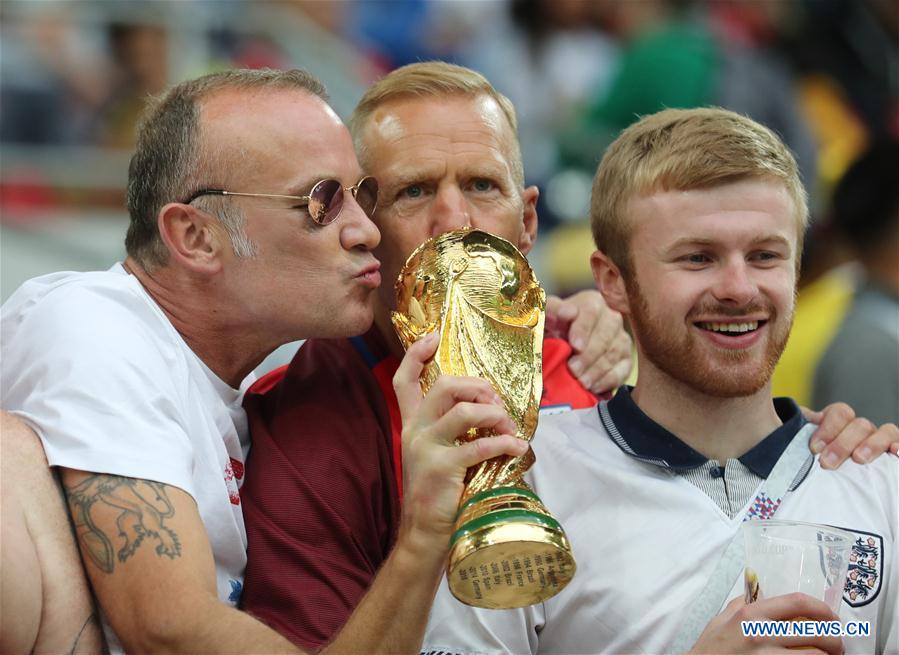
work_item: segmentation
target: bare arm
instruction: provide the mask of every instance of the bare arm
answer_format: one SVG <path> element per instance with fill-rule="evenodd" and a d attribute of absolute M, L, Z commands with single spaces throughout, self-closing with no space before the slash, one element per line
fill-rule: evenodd
<path fill-rule="evenodd" d="M 98 600 L 116 634 L 127 652 L 253 652 L 292 653 L 301 652 L 277 633 L 251 617 L 220 602 L 216 593 L 214 560 L 206 532 L 192 497 L 178 488 L 146 480 L 63 469 L 62 478 L 83 559 Z"/>
<path fill-rule="evenodd" d="M 41 444 L 36 434 L 17 418 L 2 413 L 0 420 L 2 507 L 0 515 L 2 555 L 0 598 L 3 616 L 0 632 L 0 652 L 64 652 L 74 654 L 101 653 L 104 648 L 103 636 L 67 515 L 62 490 L 48 464 Z"/>

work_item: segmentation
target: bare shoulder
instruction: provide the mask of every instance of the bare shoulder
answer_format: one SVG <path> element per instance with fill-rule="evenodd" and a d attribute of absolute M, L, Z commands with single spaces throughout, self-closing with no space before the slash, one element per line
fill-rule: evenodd
<path fill-rule="evenodd" d="M 2 605 L 4 609 L 3 629 L 0 633 L 0 649 L 4 652 L 54 652 L 96 653 L 104 651 L 104 642 L 87 581 L 75 543 L 59 483 L 47 463 L 41 443 L 34 431 L 15 416 L 0 412 L 0 449 L 2 453 L 2 534 Z"/>
<path fill-rule="evenodd" d="M 13 454 L 7 444 L 10 422 L 4 413 L 0 430 L 2 472 L 0 476 L 0 487 L 2 491 L 2 511 L 0 515 L 0 532 L 3 538 L 0 542 L 0 603 L 4 611 L 0 627 L 0 651 L 7 653 L 27 653 L 34 649 L 40 625 L 42 598 L 40 587 L 34 584 L 34 579 L 40 579 L 40 568 L 35 546 L 28 531 L 23 508 L 15 491 Z"/>

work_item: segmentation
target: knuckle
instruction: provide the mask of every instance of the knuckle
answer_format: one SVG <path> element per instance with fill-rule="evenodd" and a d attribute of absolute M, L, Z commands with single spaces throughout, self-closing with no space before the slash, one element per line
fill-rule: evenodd
<path fill-rule="evenodd" d="M 800 614 L 813 613 L 817 608 L 817 601 L 810 596 L 800 592 L 792 592 L 786 596 L 786 600 L 793 606 L 795 612 Z"/>
<path fill-rule="evenodd" d="M 739 623 L 743 621 L 752 620 L 754 617 L 753 605 L 744 605 L 737 610 L 734 615 L 734 620 Z"/>
<path fill-rule="evenodd" d="M 611 357 L 610 353 L 606 352 L 598 356 L 594 362 L 592 369 L 599 374 L 604 374 L 613 369 L 614 363 Z"/>
<path fill-rule="evenodd" d="M 481 460 L 488 458 L 492 452 L 491 446 L 494 444 L 489 441 L 490 438 L 477 438 L 471 444 L 472 448 L 476 457 Z"/>
<path fill-rule="evenodd" d="M 603 315 L 603 307 L 596 302 L 592 301 L 592 299 L 588 299 L 588 302 L 581 303 L 579 310 L 581 312 L 595 322 Z"/>
<path fill-rule="evenodd" d="M 496 392 L 493 386 L 488 380 L 481 378 L 472 378 L 475 385 L 480 391 L 492 394 L 496 393 Z"/>
<path fill-rule="evenodd" d="M 474 407 L 468 403 L 457 403 L 447 414 L 451 414 L 453 419 L 457 420 L 467 426 L 471 425 L 475 422 Z"/>
<path fill-rule="evenodd" d="M 630 360 L 631 356 L 631 352 L 630 343 L 623 342 L 619 339 L 616 339 L 614 347 L 609 349 L 610 356 L 614 358 L 614 363 Z"/>
<path fill-rule="evenodd" d="M 630 342 L 622 338 L 620 334 L 614 336 L 610 341 L 610 346 L 608 350 L 610 357 L 613 357 L 615 362 L 619 361 L 630 356 Z"/>
<path fill-rule="evenodd" d="M 405 377 L 402 363 L 394 374 L 392 378 L 392 384 L 395 389 L 402 385 Z"/>
<path fill-rule="evenodd" d="M 453 419 L 461 423 L 464 429 L 468 429 L 478 427 L 496 417 L 502 410 L 495 406 L 486 405 L 474 403 L 464 402 L 456 404 L 450 412 L 453 414 Z"/>
<path fill-rule="evenodd" d="M 870 434 L 876 431 L 877 429 L 876 425 L 872 421 L 867 418 L 863 417 L 858 417 L 854 419 L 854 423 L 856 424 L 860 431 L 866 434 Z"/>
<path fill-rule="evenodd" d="M 834 440 L 827 447 L 827 451 L 843 458 L 847 458 L 853 449 L 847 444 L 841 443 L 841 440 Z"/>
<path fill-rule="evenodd" d="M 432 385 L 432 389 L 440 390 L 448 386 L 452 383 L 452 376 L 444 375 L 440 375 L 437 379 Z"/>
<path fill-rule="evenodd" d="M 458 386 L 458 379 L 453 376 L 441 375 L 437 379 L 431 386 L 430 393 L 437 395 L 452 393 L 453 389 Z"/>
<path fill-rule="evenodd" d="M 856 415 L 854 409 L 846 403 L 840 402 L 834 404 L 832 411 L 835 415 L 845 418 L 845 420 L 849 421 L 853 419 Z"/>

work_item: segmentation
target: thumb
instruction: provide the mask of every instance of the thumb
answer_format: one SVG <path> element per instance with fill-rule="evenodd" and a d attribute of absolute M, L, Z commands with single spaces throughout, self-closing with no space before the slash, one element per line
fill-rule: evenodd
<path fill-rule="evenodd" d="M 409 347 L 398 368 L 393 378 L 393 384 L 401 414 L 404 424 L 409 416 L 416 411 L 422 401 L 422 393 L 420 383 L 420 377 L 425 365 L 435 354 L 439 343 L 437 332 L 430 332 L 419 339 Z"/>

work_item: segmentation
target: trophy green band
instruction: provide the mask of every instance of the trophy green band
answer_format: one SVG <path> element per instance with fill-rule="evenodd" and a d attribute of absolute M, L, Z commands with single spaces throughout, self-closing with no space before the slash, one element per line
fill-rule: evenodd
<path fill-rule="evenodd" d="M 421 377 L 422 392 L 426 393 L 441 374 L 482 377 L 492 384 L 517 427 L 517 437 L 530 442 L 536 428 L 542 387 L 542 359 L 545 295 L 524 257 L 510 242 L 485 232 L 466 228 L 439 236 L 421 245 L 408 259 L 396 282 L 397 308 L 391 319 L 405 348 L 424 335 L 437 330 L 440 342 L 433 360 L 426 365 Z M 533 450 L 520 457 L 499 456 L 469 469 L 451 541 L 447 575 L 450 590 L 462 603 L 487 608 L 516 608 L 541 602 L 561 591 L 574 575 L 576 567 L 565 532 L 522 477 L 534 462 Z M 474 429 L 456 439 L 457 443 L 493 436 L 490 430 Z"/>

